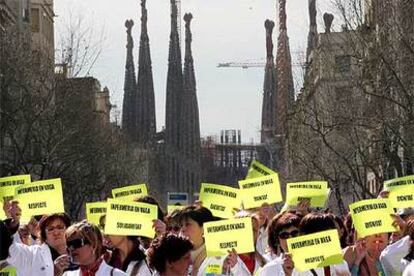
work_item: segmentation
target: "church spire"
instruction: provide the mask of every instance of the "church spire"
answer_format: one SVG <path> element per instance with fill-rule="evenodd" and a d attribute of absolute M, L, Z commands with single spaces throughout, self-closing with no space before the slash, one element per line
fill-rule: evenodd
<path fill-rule="evenodd" d="M 263 90 L 262 115 L 261 138 L 261 142 L 265 143 L 269 141 L 269 139 L 273 138 L 275 130 L 275 126 L 276 90 L 276 74 L 274 62 L 273 49 L 273 42 L 272 37 L 273 29 L 275 25 L 273 21 L 267 20 L 265 21 L 266 37 L 266 45 L 267 57 L 266 62 L 264 83 Z"/>
<path fill-rule="evenodd" d="M 317 26 L 316 17 L 317 13 L 316 8 L 316 0 L 308 0 L 309 19 L 310 19 L 309 29 L 307 45 L 306 56 L 306 62 L 308 63 L 310 62 L 309 57 L 310 53 L 316 48 L 317 40 Z"/>
<path fill-rule="evenodd" d="M 147 17 L 146 0 L 141 0 L 141 30 L 139 54 L 138 66 L 137 89 L 137 96 L 136 100 L 137 106 L 137 111 L 136 118 L 137 126 L 136 133 L 137 141 L 142 144 L 148 144 L 154 137 L 156 130 L 155 105 L 154 88 L 153 83 L 152 66 L 148 33 L 147 28 Z"/>
<path fill-rule="evenodd" d="M 126 20 L 125 25 L 127 29 L 127 46 L 126 44 L 127 51 L 125 71 L 124 88 L 123 108 L 122 113 L 122 128 L 125 135 L 130 139 L 134 139 L 134 131 L 136 127 L 135 119 L 136 115 L 135 107 L 136 99 L 136 84 L 134 63 L 133 54 L 133 49 L 134 45 L 133 40 L 131 33 L 132 28 L 134 24 L 133 20 Z"/>
<path fill-rule="evenodd" d="M 191 21 L 193 17 L 191 13 L 184 14 L 185 26 L 185 58 L 183 80 L 184 90 L 184 94 L 182 108 L 182 135 L 181 146 L 182 152 L 188 161 L 187 168 L 187 176 L 183 177 L 184 186 L 192 192 L 190 187 L 197 189 L 199 188 L 201 164 L 200 166 L 201 156 L 200 132 L 199 119 L 199 113 L 196 89 L 196 84 L 194 68 L 194 63 L 191 48 L 192 36 L 190 27 Z"/>

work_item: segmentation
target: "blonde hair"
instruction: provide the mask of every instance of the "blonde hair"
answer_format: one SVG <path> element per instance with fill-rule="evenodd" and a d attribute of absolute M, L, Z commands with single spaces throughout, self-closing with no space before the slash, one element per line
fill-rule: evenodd
<path fill-rule="evenodd" d="M 103 241 L 101 232 L 97 226 L 89 223 L 85 220 L 74 224 L 69 227 L 66 231 L 65 235 L 67 240 L 71 237 L 74 236 L 81 238 L 87 241 L 90 246 L 94 249 L 95 257 L 98 258 L 102 255 L 103 249 L 103 244 L 102 246 Z"/>

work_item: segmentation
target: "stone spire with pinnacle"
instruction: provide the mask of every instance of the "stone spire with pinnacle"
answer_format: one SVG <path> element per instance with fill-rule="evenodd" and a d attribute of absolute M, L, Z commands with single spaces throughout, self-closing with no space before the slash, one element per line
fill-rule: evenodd
<path fill-rule="evenodd" d="M 125 71 L 124 89 L 124 93 L 122 113 L 122 128 L 124 133 L 129 140 L 134 140 L 136 125 L 136 120 L 135 122 L 136 114 L 136 80 L 134 64 L 133 51 L 134 44 L 133 39 L 131 34 L 132 28 L 134 24 L 133 20 L 126 20 L 125 25 L 127 29 L 127 46 L 126 44 L 127 51 Z"/>
<path fill-rule="evenodd" d="M 276 89 L 277 93 L 276 98 L 276 111 L 275 118 L 276 116 L 275 134 L 277 138 L 277 143 L 276 148 L 278 149 L 276 167 L 283 175 L 287 175 L 288 171 L 287 164 L 287 140 L 288 124 L 287 125 L 288 117 L 288 113 L 292 108 L 294 100 L 294 88 L 289 40 L 287 32 L 286 0 L 279 0 L 279 34 L 278 38 L 276 62 L 277 78 L 277 84 Z"/>
<path fill-rule="evenodd" d="M 266 62 L 264 83 L 263 90 L 262 115 L 261 138 L 261 142 L 264 143 L 268 142 L 268 140 L 273 138 L 275 130 L 275 126 L 276 90 L 276 83 L 277 85 L 276 74 L 273 52 L 273 42 L 272 37 L 273 29 L 275 25 L 273 21 L 267 20 L 265 21 L 266 37 L 266 45 L 267 57 Z"/>
<path fill-rule="evenodd" d="M 316 48 L 318 35 L 317 30 L 317 26 L 316 17 L 317 13 L 316 6 L 316 0 L 308 0 L 309 18 L 310 20 L 308 37 L 306 55 L 306 62 L 310 62 L 309 57 L 310 53 Z"/>
<path fill-rule="evenodd" d="M 192 37 L 190 26 L 191 21 L 193 17 L 191 13 L 184 14 L 185 28 L 185 57 L 183 78 L 184 92 L 182 107 L 182 128 L 181 151 L 187 161 L 186 167 L 187 173 L 183 175 L 182 181 L 189 191 L 192 192 L 190 187 L 199 188 L 201 165 L 200 166 L 201 158 L 200 127 L 199 124 L 199 113 L 196 89 L 196 82 L 194 68 L 194 64 L 191 47 Z"/>
<path fill-rule="evenodd" d="M 135 133 L 137 141 L 142 145 L 146 145 L 151 142 L 155 135 L 156 129 L 155 104 L 154 88 L 153 81 L 152 66 L 148 33 L 147 28 L 147 17 L 146 0 L 141 0 L 141 31 L 139 52 L 137 85 L 136 102 L 137 109 L 136 116 L 136 123 L 137 127 Z"/>

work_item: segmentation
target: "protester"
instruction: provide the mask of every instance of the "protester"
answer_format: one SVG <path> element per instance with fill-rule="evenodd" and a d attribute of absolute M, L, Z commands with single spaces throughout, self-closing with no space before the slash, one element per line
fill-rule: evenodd
<path fill-rule="evenodd" d="M 8 258 L 9 254 L 8 250 L 11 245 L 13 242 L 11 235 L 8 229 L 4 223 L 4 222 L 0 220 L 0 267 L 0 271 L 5 268 L 9 266 L 9 265 L 6 259 Z"/>
<path fill-rule="evenodd" d="M 170 213 L 172 214 L 170 214 L 165 217 L 166 226 L 166 230 L 169 234 L 170 233 L 178 235 L 180 231 L 181 226 L 180 225 L 180 216 L 181 210 L 175 209 L 175 210 Z"/>
<path fill-rule="evenodd" d="M 301 218 L 295 214 L 288 212 L 284 212 L 280 213 L 273 218 L 269 224 L 267 231 L 268 231 L 268 244 L 272 251 L 272 260 L 266 264 L 260 272 L 260 275 L 265 276 L 277 275 L 282 272 L 283 268 L 282 265 L 285 260 L 290 261 L 285 255 L 287 251 L 287 244 L 286 240 L 289 238 L 299 236 L 299 230 L 298 228 Z M 286 266 L 286 272 L 283 272 L 288 275 L 293 268 L 287 265 Z M 291 265 L 293 266 L 293 262 Z"/>
<path fill-rule="evenodd" d="M 47 215 L 43 216 L 39 223 L 40 229 L 40 238 L 41 244 L 29 246 L 21 243 L 13 242 L 9 248 L 9 256 L 7 260 L 8 263 L 17 268 L 18 275 L 41 275 L 50 276 L 54 275 L 54 261 L 61 255 L 66 253 L 66 242 L 64 232 L 70 224 L 70 219 L 65 213 L 57 213 L 55 214 Z M 21 211 L 18 206 L 18 202 L 14 202 L 9 211 L 12 220 L 18 225 L 20 220 Z"/>
<path fill-rule="evenodd" d="M 382 252 L 380 258 L 381 263 L 384 269 L 385 275 L 400 275 L 404 272 L 406 268 L 414 259 L 414 246 L 413 242 L 414 238 L 414 219 L 410 219 L 407 223 L 400 221 L 400 228 L 402 233 L 404 237 L 398 241 L 394 243 L 387 246 Z"/>
<path fill-rule="evenodd" d="M 190 205 L 183 209 L 180 214 L 180 225 L 181 223 L 180 235 L 189 238 L 193 244 L 194 248 L 191 252 L 191 259 L 192 263 L 191 276 L 200 276 L 205 275 L 206 268 L 210 265 L 218 265 L 222 267 L 225 274 L 240 275 L 241 273 L 241 267 L 238 261 L 237 254 L 233 249 L 226 258 L 220 257 L 206 257 L 206 249 L 203 234 L 203 224 L 207 222 L 217 220 L 207 208 L 196 205 Z"/>
<path fill-rule="evenodd" d="M 103 251 L 102 236 L 101 232 L 98 227 L 85 221 L 83 221 L 72 225 L 67 229 L 65 234 L 67 247 L 69 255 L 69 259 L 60 258 L 59 268 L 70 265 L 69 261 L 80 264 L 80 268 L 76 270 L 63 273 L 64 276 L 82 276 L 86 275 L 97 276 L 118 276 L 127 275 L 127 274 L 118 269 L 109 266 L 105 261 L 102 256 Z"/>
<path fill-rule="evenodd" d="M 151 267 L 156 270 L 154 276 L 184 276 L 188 275 L 189 267 L 191 263 L 191 251 L 193 247 L 192 243 L 186 238 L 171 234 L 167 234 L 153 240 L 148 250 L 148 262 Z"/>

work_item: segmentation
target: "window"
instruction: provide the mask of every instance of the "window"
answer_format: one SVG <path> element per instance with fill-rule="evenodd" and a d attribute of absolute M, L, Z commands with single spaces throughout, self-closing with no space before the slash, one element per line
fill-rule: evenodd
<path fill-rule="evenodd" d="M 40 31 L 40 13 L 38 8 L 33 8 L 31 11 L 31 28 L 32 32 L 37 33 Z"/>
<path fill-rule="evenodd" d="M 350 72 L 351 62 L 351 57 L 348 55 L 343 55 L 341 56 L 336 56 L 335 59 L 335 64 L 337 72 L 342 73 L 346 73 Z"/>

